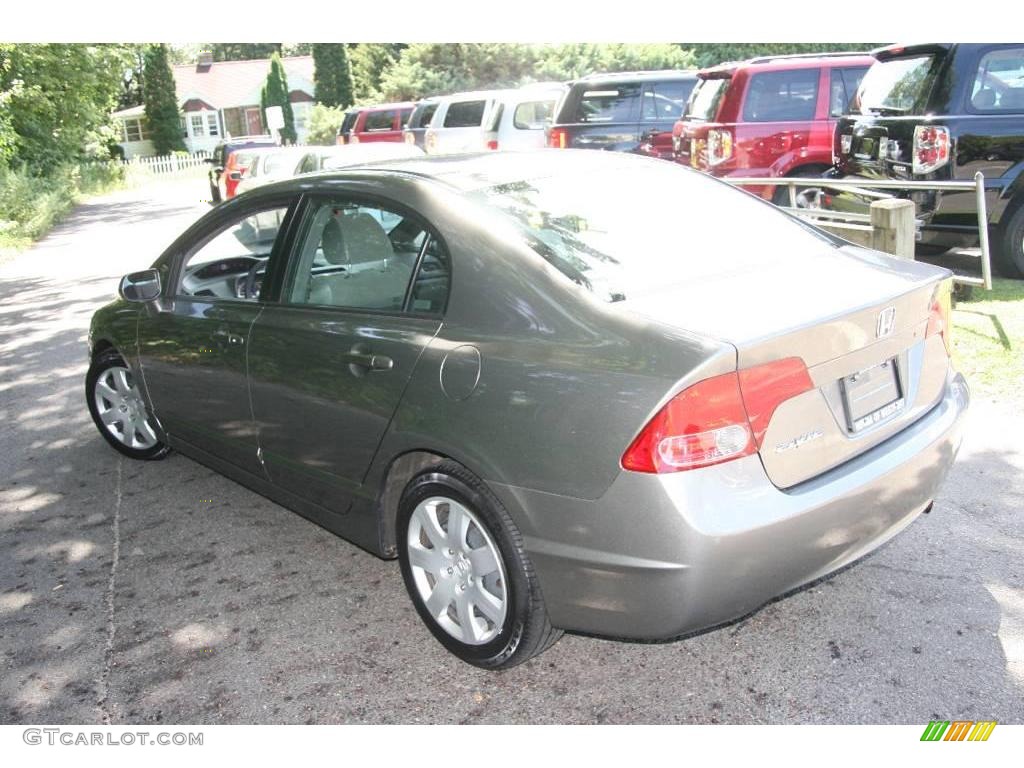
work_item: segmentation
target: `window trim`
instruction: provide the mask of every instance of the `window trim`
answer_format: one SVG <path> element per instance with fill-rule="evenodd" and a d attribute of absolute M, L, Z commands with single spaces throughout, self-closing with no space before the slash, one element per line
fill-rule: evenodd
<path fill-rule="evenodd" d="M 271 300 L 276 307 L 340 313 L 347 315 L 364 315 L 421 319 L 442 321 L 447 314 L 452 291 L 454 268 L 450 250 L 436 228 L 420 214 L 407 205 L 386 197 L 341 189 L 337 190 L 318 190 L 305 192 L 296 207 L 289 233 L 288 252 L 277 293 Z M 307 234 L 317 207 L 316 202 L 326 198 L 335 200 L 342 198 L 355 205 L 379 206 L 401 215 L 405 218 L 412 218 L 423 227 L 426 236 L 417 256 L 403 300 L 402 308 L 397 311 L 295 302 L 286 299 L 294 287 L 297 274 L 300 246 Z M 449 281 L 443 309 L 438 313 L 415 312 L 410 310 L 411 290 L 418 276 L 426 249 L 432 241 L 437 241 L 447 257 Z"/>

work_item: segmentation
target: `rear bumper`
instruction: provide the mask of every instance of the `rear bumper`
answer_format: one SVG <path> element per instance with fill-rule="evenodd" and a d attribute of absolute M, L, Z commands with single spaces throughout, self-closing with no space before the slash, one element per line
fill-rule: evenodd
<path fill-rule="evenodd" d="M 492 483 L 495 492 L 515 510 L 554 625 L 565 629 L 633 639 L 666 639 L 738 619 L 777 596 L 827 574 L 872 551 L 912 522 L 932 502 L 960 447 L 963 416 L 970 401 L 962 375 L 950 373 L 942 400 L 918 422 L 862 455 L 817 478 L 782 492 L 769 482 L 757 455 L 696 471 L 659 476 L 622 472 L 603 497 L 593 502 Z"/>

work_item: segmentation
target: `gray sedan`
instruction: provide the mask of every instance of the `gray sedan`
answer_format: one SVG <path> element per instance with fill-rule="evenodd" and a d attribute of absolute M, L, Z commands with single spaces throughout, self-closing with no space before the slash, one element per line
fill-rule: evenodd
<path fill-rule="evenodd" d="M 397 558 L 413 604 L 434 636 L 460 659 L 485 668 L 507 668 L 542 652 L 566 630 L 637 639 L 669 639 L 737 619 L 777 596 L 836 570 L 882 544 L 929 508 L 957 453 L 969 390 L 950 362 L 950 273 L 860 248 L 810 227 L 745 193 L 675 164 L 613 153 L 543 151 L 404 161 L 301 177 L 252 191 L 211 211 L 174 242 L 149 270 L 125 276 L 119 299 L 95 313 L 89 338 L 88 407 L 106 442 L 131 458 L 158 459 L 177 449 L 384 558 Z"/>

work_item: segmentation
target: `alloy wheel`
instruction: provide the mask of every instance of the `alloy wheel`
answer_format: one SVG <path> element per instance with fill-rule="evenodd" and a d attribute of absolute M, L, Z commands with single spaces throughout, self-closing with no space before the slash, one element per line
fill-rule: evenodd
<path fill-rule="evenodd" d="M 137 450 L 146 450 L 155 446 L 159 440 L 149 420 L 143 401 L 130 370 L 123 366 L 114 365 L 106 369 L 97 377 L 93 393 L 96 412 L 105 429 L 119 442 L 129 448 Z"/>

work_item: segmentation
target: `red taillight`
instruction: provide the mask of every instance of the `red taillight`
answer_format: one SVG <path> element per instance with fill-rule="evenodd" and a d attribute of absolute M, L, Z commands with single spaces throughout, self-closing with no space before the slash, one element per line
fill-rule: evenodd
<path fill-rule="evenodd" d="M 487 141 L 486 145 L 488 150 L 498 150 L 498 141 L 493 139 Z"/>
<path fill-rule="evenodd" d="M 917 125 L 914 132 L 912 165 L 913 173 L 918 174 L 924 174 L 932 172 L 945 165 L 949 160 L 949 148 L 950 140 L 948 128 L 941 126 Z"/>
<path fill-rule="evenodd" d="M 549 136 L 549 146 L 555 148 L 566 148 L 568 141 L 567 130 L 564 128 L 551 128 Z"/>
<path fill-rule="evenodd" d="M 731 131 L 724 129 L 712 129 L 708 131 L 707 140 L 707 161 L 709 166 L 716 166 L 730 159 L 733 154 L 733 139 Z"/>
<path fill-rule="evenodd" d="M 930 306 L 926 333 L 926 337 L 931 337 L 937 334 L 941 336 L 947 355 L 951 355 L 951 328 L 950 324 L 951 302 L 951 292 L 949 283 L 944 283 L 939 286 Z"/>
<path fill-rule="evenodd" d="M 753 454 L 759 449 L 772 415 L 779 404 L 814 387 L 801 358 L 788 358 L 782 360 L 710 378 L 694 384 L 677 395 L 656 414 L 634 440 L 622 457 L 621 464 L 627 470 L 660 474 L 709 466 Z"/>

